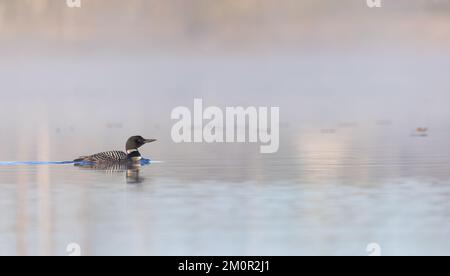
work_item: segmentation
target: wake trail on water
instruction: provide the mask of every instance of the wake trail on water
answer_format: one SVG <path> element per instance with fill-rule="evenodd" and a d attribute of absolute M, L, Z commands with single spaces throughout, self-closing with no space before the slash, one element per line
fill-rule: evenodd
<path fill-rule="evenodd" d="M 5 162 L 0 162 L 0 166 L 6 166 L 25 165 L 58 165 L 75 164 L 75 162 L 73 161 L 48 161 L 44 162 L 38 161 L 3 161 Z"/>

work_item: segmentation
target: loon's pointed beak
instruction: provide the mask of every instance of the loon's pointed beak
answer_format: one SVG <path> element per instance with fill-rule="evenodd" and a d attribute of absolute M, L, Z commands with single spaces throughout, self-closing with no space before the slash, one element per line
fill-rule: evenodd
<path fill-rule="evenodd" d="M 145 143 L 150 143 L 155 142 L 158 140 L 156 139 L 145 139 Z"/>

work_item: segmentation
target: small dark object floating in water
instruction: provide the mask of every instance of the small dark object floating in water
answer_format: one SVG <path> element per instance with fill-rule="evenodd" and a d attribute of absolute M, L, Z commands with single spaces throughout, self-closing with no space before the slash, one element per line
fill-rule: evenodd
<path fill-rule="evenodd" d="M 418 127 L 412 134 L 411 136 L 416 137 L 427 137 L 428 135 L 428 128 L 424 127 Z"/>
<path fill-rule="evenodd" d="M 390 126 L 394 123 L 390 120 L 379 120 L 375 123 L 379 126 Z"/>
<path fill-rule="evenodd" d="M 323 129 L 322 128 L 321 133 L 326 134 L 334 134 L 338 131 L 335 129 Z"/>
<path fill-rule="evenodd" d="M 337 125 L 341 128 L 355 128 L 359 125 L 355 122 L 342 122 Z"/>

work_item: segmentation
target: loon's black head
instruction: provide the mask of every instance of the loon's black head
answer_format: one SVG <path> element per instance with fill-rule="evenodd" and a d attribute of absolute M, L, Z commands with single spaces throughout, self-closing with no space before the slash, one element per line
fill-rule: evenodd
<path fill-rule="evenodd" d="M 149 143 L 154 142 L 157 140 L 155 139 L 144 139 L 143 137 L 139 136 L 133 136 L 128 139 L 126 145 L 126 150 L 128 154 L 131 150 L 132 151 L 136 150 L 141 147 L 145 144 Z"/>

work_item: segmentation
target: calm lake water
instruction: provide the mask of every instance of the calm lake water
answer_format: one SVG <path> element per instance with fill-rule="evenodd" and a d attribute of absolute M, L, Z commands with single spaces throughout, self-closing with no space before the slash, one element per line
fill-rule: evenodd
<path fill-rule="evenodd" d="M 389 138 L 355 143 L 356 135 L 324 134 L 291 135 L 283 144 L 284 151 L 276 155 L 252 157 L 253 152 L 242 146 L 203 146 L 211 150 L 190 155 L 172 153 L 160 163 L 141 168 L 139 176 L 125 172 L 113 172 L 84 170 L 69 165 L 0 167 L 0 207 L 2 218 L 0 225 L 1 254 L 65 254 L 67 243 L 76 242 L 81 245 L 82 254 L 107 255 L 111 254 L 192 255 L 260 255 L 347 254 L 366 255 L 366 245 L 375 241 L 381 245 L 383 254 L 449 254 L 450 232 L 450 184 L 449 179 L 450 151 L 448 145 L 444 150 L 440 147 L 445 139 L 438 136 L 419 138 L 405 137 L 392 142 Z M 193 146 L 193 153 L 202 146 Z"/>
<path fill-rule="evenodd" d="M 2 98 L 0 115 L 5 119 L 1 125 L 0 161 L 65 161 L 83 155 L 111 149 L 122 149 L 128 136 L 138 134 L 151 138 L 158 138 L 160 142 L 144 146 L 143 156 L 162 162 L 141 168 L 140 172 L 84 170 L 70 165 L 0 166 L 0 254 L 37 255 L 67 255 L 66 246 L 74 242 L 80 244 L 83 255 L 312 255 L 368 255 L 366 245 L 378 242 L 384 255 L 407 254 L 450 254 L 450 136 L 448 102 L 450 58 L 442 59 L 443 55 L 410 56 L 397 53 L 395 60 L 386 55 L 366 57 L 357 54 L 341 55 L 328 53 L 295 57 L 218 57 L 202 60 L 191 57 L 164 58 L 144 57 L 124 59 L 84 56 L 68 60 L 50 55 L 9 57 L 0 65 L 2 89 L 12 93 Z M 202 97 L 207 105 L 279 106 L 281 114 L 280 152 L 270 155 L 259 154 L 259 145 L 239 144 L 173 144 L 170 137 L 170 111 L 178 105 L 192 106 L 194 97 Z M 428 127 L 428 137 L 414 137 L 416 127 Z"/>

